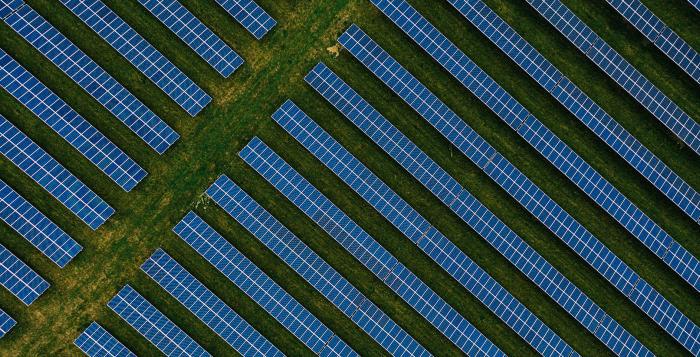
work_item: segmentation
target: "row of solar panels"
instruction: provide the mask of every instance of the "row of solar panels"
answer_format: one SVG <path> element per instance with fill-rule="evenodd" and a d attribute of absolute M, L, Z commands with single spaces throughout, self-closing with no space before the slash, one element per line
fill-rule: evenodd
<path fill-rule="evenodd" d="M 21 0 L 0 0 L 0 18 L 11 28 L 53 63 L 159 154 L 163 153 L 180 137 L 176 132 L 45 19 Z M 134 188 L 148 173 L 53 92 L 4 51 L 0 49 L 0 85 L 127 192 Z M 95 31 L 190 114 L 194 116 L 212 99 L 144 39 L 99 0 L 62 1 L 62 3 Z M 114 209 L 30 138 L 5 118 L 0 115 L 0 152 L 91 228 L 96 230 L 114 213 Z M 0 180 L 0 218 L 62 269 L 82 250 L 81 246 L 41 212 L 4 182 Z M 243 59 L 176 0 L 144 1 L 140 3 L 162 22 L 223 76 L 227 77 L 243 63 Z M 28 306 L 50 285 L 42 278 L 3 246 L 0 283 Z M 218 1 L 226 10 L 252 34 L 259 39 L 277 23 L 253 1 Z M 15 321 L 3 313 L 1 322 L 3 335 Z"/>

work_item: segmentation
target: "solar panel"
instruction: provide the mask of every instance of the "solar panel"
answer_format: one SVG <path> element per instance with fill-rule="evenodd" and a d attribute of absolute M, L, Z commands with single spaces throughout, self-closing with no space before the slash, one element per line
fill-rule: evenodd
<path fill-rule="evenodd" d="M 211 97 L 207 94 L 123 20 L 103 3 L 99 0 L 61 0 L 61 3 L 65 6 L 114 48 L 118 52 L 162 90 L 181 107 L 192 116 L 196 115 L 211 101 Z"/>
<path fill-rule="evenodd" d="M 467 355 L 505 355 L 493 343 L 420 279 L 385 249 L 373 238 L 258 138 L 256 136 L 240 153 L 241 158 L 252 167 L 333 238 L 384 283 Z"/>
<path fill-rule="evenodd" d="M 292 268 L 387 351 L 393 355 L 429 355 L 427 351 L 405 331 L 327 263 L 226 176 L 222 175 L 207 191 L 207 195 Z"/>
<path fill-rule="evenodd" d="M 123 189 L 128 192 L 148 174 L 120 149 L 36 78 L 0 48 L 0 85 L 96 166 Z"/>
<path fill-rule="evenodd" d="M 700 83 L 700 55 L 687 43 L 642 3 L 637 0 L 606 0 L 611 6 L 650 41 L 698 83 Z"/>
<path fill-rule="evenodd" d="M 166 151 L 179 137 L 177 133 L 97 64 L 28 5 L 25 5 L 4 20 L 11 28 L 50 60 L 76 83 L 80 86 L 151 147 L 160 154 Z"/>
<path fill-rule="evenodd" d="M 243 356 L 285 356 L 279 350 L 235 312 L 224 302 L 208 289 L 177 262 L 161 249 L 157 249 L 152 255 L 141 267 L 143 271 L 223 339 Z"/>
<path fill-rule="evenodd" d="M 248 30 L 255 38 L 259 40 L 276 25 L 276 21 L 260 7 L 257 3 L 252 0 L 216 0 L 217 3 L 228 12 L 231 16 Z"/>
<path fill-rule="evenodd" d="M 699 11 L 700 11 L 700 0 L 688 0 L 691 5 L 696 9 Z"/>
<path fill-rule="evenodd" d="M 34 142 L 0 114 L 0 152 L 52 195 L 79 218 L 93 229 L 97 229 L 114 213 L 114 209 L 110 206 Z"/>
<path fill-rule="evenodd" d="M 129 350 L 119 341 L 100 325 L 93 321 L 77 338 L 74 343 L 82 352 L 91 357 L 136 357 L 136 355 Z"/>
<path fill-rule="evenodd" d="M 372 51 L 366 53 L 358 52 L 356 56 L 362 62 L 436 128 L 461 151 L 475 163 L 524 207 L 583 258 L 632 301 L 644 300 L 648 303 L 636 304 L 659 323 L 663 327 L 673 328 L 663 316 L 685 317 L 653 289 L 643 297 L 631 296 L 637 293 L 633 288 L 639 284 L 646 284 L 644 281 L 566 212 L 476 133 L 460 118 L 424 86 L 366 35 L 360 32 L 362 45 L 350 43 L 343 46 L 357 52 L 369 47 Z M 441 186 L 428 181 L 424 184 L 448 205 L 455 205 L 461 194 L 451 195 L 445 193 Z M 455 211 L 467 222 L 472 218 L 468 211 L 462 211 L 456 206 Z M 635 349 L 625 344 L 636 340 L 622 339 L 623 345 L 609 344 L 610 349 L 621 347 Z M 341 38 L 341 43 L 345 43 L 350 36 L 347 32 Z M 678 339 L 685 340 L 687 336 L 678 335 Z M 684 325 L 686 321 L 679 321 L 679 326 Z M 663 303 L 657 308 L 655 301 Z"/>
<path fill-rule="evenodd" d="M 129 285 L 125 285 L 108 303 L 108 307 L 111 309 L 131 326 L 142 335 L 167 356 L 211 356 L 203 348 L 135 290 Z"/>
<path fill-rule="evenodd" d="M 193 212 L 189 212 L 172 230 L 266 311 L 317 355 L 358 356 L 355 352 L 342 340 L 252 262 L 248 259 L 198 216 Z"/>
<path fill-rule="evenodd" d="M 478 0 L 449 0 L 453 6 L 539 84 L 626 161 L 696 222 L 700 217 L 700 194 L 696 191 L 618 123 L 562 73 L 484 3 Z M 621 214 L 615 218 L 633 234 L 643 237 L 649 234 L 649 230 L 637 228 L 647 226 L 649 218 L 644 216 L 639 219 L 630 219 Z"/>
<path fill-rule="evenodd" d="M 3 286 L 27 306 L 33 303 L 37 298 L 49 288 L 50 284 L 23 262 L 8 250 L 4 246 L 0 245 L 0 284 Z"/>
<path fill-rule="evenodd" d="M 69 262 L 82 250 L 81 246 L 53 222 L 4 182 L 0 179 L 0 218 L 56 264 L 62 268 Z"/>
<path fill-rule="evenodd" d="M 526 0 L 529 4 L 611 78 L 615 81 L 661 122 L 693 150 L 700 155 L 700 124 L 696 122 L 686 113 L 611 47 L 582 21 L 570 10 L 558 0 Z"/>
<path fill-rule="evenodd" d="M 9 315 L 2 310 L 0 308 L 0 338 L 4 337 L 16 324 L 16 321 Z"/>
<path fill-rule="evenodd" d="M 0 4 L 0 19 L 4 19 L 6 17 L 18 8 L 22 6 L 25 3 L 21 0 L 3 0 Z"/>
<path fill-rule="evenodd" d="M 220 73 L 223 77 L 227 78 L 244 62 L 242 58 L 177 0 L 139 0 L 139 2 L 183 41 L 191 48 L 212 67 Z"/>

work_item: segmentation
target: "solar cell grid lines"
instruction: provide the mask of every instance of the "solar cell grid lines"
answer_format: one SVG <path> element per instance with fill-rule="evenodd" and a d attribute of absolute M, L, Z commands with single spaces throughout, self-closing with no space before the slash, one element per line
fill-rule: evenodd
<path fill-rule="evenodd" d="M 173 229 L 175 233 L 266 311 L 313 352 L 318 355 L 357 356 L 355 352 L 342 340 L 275 282 L 197 215 L 193 212 L 189 212 Z"/>
<path fill-rule="evenodd" d="M 211 97 L 207 94 L 123 20 L 103 3 L 99 0 L 61 0 L 61 3 L 65 6 L 114 48 L 118 52 L 162 90 L 191 116 L 195 116 L 211 101 Z"/>
<path fill-rule="evenodd" d="M 96 166 L 111 179 L 127 192 L 137 185 L 147 174 L 142 168 L 99 131 L 76 112 L 4 51 L 0 48 L 0 85 Z"/>
<path fill-rule="evenodd" d="M 643 176 L 695 221 L 700 220 L 700 194 L 636 139 L 535 49 L 484 3 L 478 0 L 449 0 L 451 4 L 467 19 L 557 100 Z M 648 218 L 644 216 L 637 219 L 630 219 L 621 213 L 617 219 L 633 234 L 643 237 L 650 234 L 648 229 L 639 229 L 638 226 L 648 226 Z M 668 235 L 664 231 L 661 235 Z"/>
<path fill-rule="evenodd" d="M 127 348 L 100 325 L 93 321 L 76 339 L 74 343 L 82 352 L 91 357 L 136 357 L 136 355 Z"/>
<path fill-rule="evenodd" d="M 207 191 L 207 195 L 271 250 L 362 329 L 389 353 L 396 355 L 417 355 L 426 356 L 430 353 L 334 269 L 226 176 L 222 175 Z"/>
<path fill-rule="evenodd" d="M 549 22 L 585 55 L 634 98 L 696 153 L 700 154 L 700 124 L 695 121 L 642 74 L 637 70 L 583 22 L 570 10 L 558 0 L 527 0 L 528 4 L 532 7 Z"/>
<path fill-rule="evenodd" d="M 111 309 L 125 321 L 167 356 L 211 356 L 189 336 L 157 309 L 141 295 L 129 285 L 125 285 L 108 303 L 108 307 Z"/>
<path fill-rule="evenodd" d="M 177 133 L 97 64 L 28 5 L 25 5 L 4 20 L 12 29 L 38 50 L 74 81 L 159 154 L 164 152 L 180 137 Z"/>
<path fill-rule="evenodd" d="M 59 227 L 3 181 L 0 179 L 0 218 L 57 265 L 62 268 L 69 262 L 81 251 L 82 247 Z"/>
<path fill-rule="evenodd" d="M 0 309 L 0 338 L 4 337 L 16 324 L 16 321 L 9 315 L 4 311 Z"/>
<path fill-rule="evenodd" d="M 0 115 L 0 152 L 41 186 L 90 227 L 94 230 L 100 226 L 114 213 L 114 209 L 110 206 L 22 132 L 6 119 Z"/>
<path fill-rule="evenodd" d="M 2 245 L 0 245 L 0 284 L 4 287 L 26 305 L 30 305 L 42 294 L 50 287 L 49 283 Z"/>
<path fill-rule="evenodd" d="M 223 77 L 228 78 L 244 62 L 242 58 L 177 0 L 139 0 L 140 5 L 141 4 L 191 48 L 212 67 L 220 73 Z"/>
<path fill-rule="evenodd" d="M 256 137 L 238 154 L 253 168 L 331 236 L 368 269 L 467 355 L 505 355 L 491 341 L 479 331 L 381 245 L 266 145 Z"/>
<path fill-rule="evenodd" d="M 20 7 L 24 4 L 23 0 L 5 0 L 1 2 L 0 3 L 0 19 L 3 19 Z"/>
<path fill-rule="evenodd" d="M 177 299 L 183 305 L 243 356 L 284 356 L 281 352 L 264 337 L 237 314 L 224 302 L 214 294 L 186 270 L 176 261 L 161 249 L 157 249 L 142 265 L 141 269 L 171 295 Z"/>
<path fill-rule="evenodd" d="M 217 3 L 223 8 L 238 22 L 246 28 L 255 38 L 259 40 L 276 25 L 276 21 L 263 9 L 253 0 L 216 0 Z"/>

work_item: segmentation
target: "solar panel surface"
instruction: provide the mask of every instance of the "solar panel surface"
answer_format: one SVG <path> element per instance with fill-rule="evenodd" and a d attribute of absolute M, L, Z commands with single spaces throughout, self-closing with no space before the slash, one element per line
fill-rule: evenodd
<path fill-rule="evenodd" d="M 77 84 L 81 87 L 152 148 L 161 155 L 180 137 L 176 132 L 96 63 L 28 5 L 25 5 L 4 20 L 10 27 L 51 61 Z"/>
<path fill-rule="evenodd" d="M 301 341 L 313 352 L 318 355 L 358 356 L 349 346 L 275 282 L 197 215 L 193 212 L 189 212 L 173 229 L 175 233 L 266 311 L 276 320 Z"/>
<path fill-rule="evenodd" d="M 23 0 L 3 0 L 0 4 L 0 19 L 4 19 L 6 17 L 18 8 L 22 6 L 24 4 Z"/>
<path fill-rule="evenodd" d="M 30 305 L 42 294 L 50 287 L 49 283 L 2 245 L 0 245 L 0 284 L 4 287 L 26 305 Z"/>
<path fill-rule="evenodd" d="M 16 321 L 9 315 L 4 311 L 0 309 L 0 338 L 4 337 L 16 324 Z"/>
<path fill-rule="evenodd" d="M 84 222 L 93 229 L 97 229 L 114 213 L 114 209 L 110 206 L 34 142 L 0 114 L 0 152 L 35 181 Z"/>
<path fill-rule="evenodd" d="M 248 30 L 255 38 L 259 40 L 276 25 L 276 21 L 263 9 L 258 4 L 252 0 L 216 0 L 217 3 L 228 12 L 231 16 Z"/>
<path fill-rule="evenodd" d="M 61 0 L 62 4 L 70 10 L 156 85 L 180 106 L 192 116 L 196 115 L 211 101 L 211 97 L 207 94 L 123 20 L 103 3 L 99 0 Z"/>
<path fill-rule="evenodd" d="M 59 227 L 3 181 L 0 179 L 0 218 L 57 265 L 62 268 L 69 262 L 81 251 L 82 247 Z"/>
<path fill-rule="evenodd" d="M 285 356 L 279 350 L 234 311 L 223 301 L 208 289 L 162 249 L 158 249 L 141 265 L 141 269 L 164 289 L 238 352 L 243 356 Z"/>
<path fill-rule="evenodd" d="M 505 355 L 484 335 L 373 238 L 258 138 L 256 136 L 240 153 L 241 158 L 253 168 L 341 245 L 385 284 L 467 355 Z"/>
<path fill-rule="evenodd" d="M 92 322 L 76 339 L 74 343 L 82 352 L 91 357 L 136 357 L 136 355 L 127 348 L 96 322 Z"/>
<path fill-rule="evenodd" d="M 430 355 L 427 351 L 405 331 L 326 262 L 226 176 L 222 175 L 207 189 L 207 195 L 293 269 L 386 350 L 391 354 L 408 355 Z"/>
<path fill-rule="evenodd" d="M 700 11 L 700 0 L 688 0 L 691 5 L 696 9 L 699 11 Z"/>

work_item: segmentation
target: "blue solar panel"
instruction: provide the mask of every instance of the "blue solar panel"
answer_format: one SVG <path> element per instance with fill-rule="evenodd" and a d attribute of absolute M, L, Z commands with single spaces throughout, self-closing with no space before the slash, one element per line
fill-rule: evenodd
<path fill-rule="evenodd" d="M 82 250 L 81 246 L 53 222 L 4 182 L 0 179 L 0 218 L 56 264 L 62 268 L 69 262 Z"/>
<path fill-rule="evenodd" d="M 4 20 L 8 25 L 50 60 L 76 83 L 80 86 L 157 152 L 162 155 L 179 137 L 177 133 L 112 77 L 27 4 Z"/>
<path fill-rule="evenodd" d="M 696 9 L 699 11 L 700 11 L 700 0 L 688 0 L 691 5 Z"/>
<path fill-rule="evenodd" d="M 228 12 L 231 16 L 248 30 L 255 38 L 259 40 L 276 25 L 276 21 L 268 14 L 256 3 L 252 0 L 216 0 L 217 3 Z"/>
<path fill-rule="evenodd" d="M 107 42 L 118 52 L 161 89 L 181 107 L 192 116 L 196 115 L 211 101 L 211 97 L 207 94 L 165 57 L 116 14 L 99 0 L 60 0 L 63 4 Z"/>
<path fill-rule="evenodd" d="M 180 3 L 176 0 L 140 0 L 138 1 L 183 41 L 191 48 L 203 59 L 224 77 L 227 78 L 244 62 L 242 58 L 214 33 L 188 10 Z"/>
<path fill-rule="evenodd" d="M 591 234 L 478 135 L 460 118 L 366 35 L 354 27 L 353 31 L 359 39 L 344 46 L 354 52 L 359 59 L 428 121 L 459 149 L 554 233 L 597 270 L 626 296 L 631 292 L 630 288 L 644 281 L 611 252 Z M 652 289 L 651 294 L 644 297 L 648 303 L 637 305 L 652 317 L 657 316 L 657 322 L 668 329 L 674 328 L 658 317 L 662 311 L 656 309 L 651 302 L 664 301 L 663 310 L 679 312 L 657 292 Z M 458 200 L 460 194 L 453 196 L 444 193 L 440 186 L 428 181 L 424 184 L 439 197 L 448 205 L 454 205 Z M 631 340 L 622 337 L 623 345 L 609 344 L 610 348 L 625 348 L 634 350 L 638 347 L 625 344 L 637 341 L 630 336 Z M 456 206 L 456 212 L 467 222 L 472 218 L 467 211 L 462 211 Z M 341 36 L 341 43 L 345 43 L 353 37 L 350 31 Z M 687 321 L 679 321 L 679 326 L 683 326 Z M 686 340 L 687 336 L 679 336 L 679 340 Z"/>
<path fill-rule="evenodd" d="M 8 250 L 4 246 L 0 245 L 0 284 L 4 287 L 19 299 L 26 305 L 30 305 L 44 292 L 49 288 L 50 284 L 23 262 Z"/>
<path fill-rule="evenodd" d="M 357 356 L 355 352 L 343 341 L 296 300 L 228 242 L 217 232 L 193 212 L 189 212 L 172 230 L 244 292 L 311 350 L 318 355 Z"/>
<path fill-rule="evenodd" d="M 0 115 L 0 152 L 51 194 L 91 228 L 96 229 L 101 225 L 114 213 L 114 209 L 110 206 L 41 148 L 11 123 Z"/>
<path fill-rule="evenodd" d="M 0 19 L 4 19 L 6 17 L 18 8 L 20 7 L 24 4 L 23 0 L 4 0 L 0 2 Z"/>
<path fill-rule="evenodd" d="M 700 124 L 696 122 L 670 99 L 665 95 L 601 38 L 596 34 L 570 10 L 558 0 L 526 0 L 529 4 L 590 59 L 669 129 L 693 150 L 700 155 Z"/>
<path fill-rule="evenodd" d="M 235 219 L 322 294 L 340 310 L 390 353 L 396 355 L 430 355 L 427 351 L 405 331 L 327 263 L 226 176 L 222 174 L 206 193 Z"/>
<path fill-rule="evenodd" d="M 546 59 L 485 4 L 479 0 L 450 0 L 451 4 L 474 25 L 556 99 L 618 154 L 696 222 L 700 218 L 700 194 L 696 191 L 618 123 Z M 646 216 L 635 219 L 621 213 L 615 216 L 633 235 L 640 235 L 642 240 L 650 231 L 641 227 L 646 227 L 649 222 Z"/>
<path fill-rule="evenodd" d="M 0 48 L 0 85 L 30 110 L 52 129 L 69 143 L 122 188 L 128 192 L 148 174 L 143 169 L 93 126 L 89 123 L 42 83 Z"/>
<path fill-rule="evenodd" d="M 606 0 L 613 8 L 672 60 L 682 69 L 698 83 L 700 83 L 700 56 L 695 50 L 643 4 L 637 0 Z"/>
<path fill-rule="evenodd" d="M 240 153 L 241 158 L 252 167 L 366 267 L 445 336 L 468 355 L 482 354 L 491 356 L 504 355 L 494 344 L 389 252 L 385 249 L 372 237 L 260 140 L 256 136 Z"/>
<path fill-rule="evenodd" d="M 4 337 L 4 335 L 8 333 L 16 324 L 16 322 L 12 317 L 2 310 L 0 308 L 0 338 Z"/>
<path fill-rule="evenodd" d="M 135 357 L 137 356 L 133 353 L 101 326 L 97 322 L 92 322 L 77 338 L 74 343 L 82 352 L 91 357 Z"/>
<path fill-rule="evenodd" d="M 204 349 L 135 290 L 130 285 L 125 285 L 108 303 L 108 307 L 111 309 L 167 356 L 211 356 Z"/>
<path fill-rule="evenodd" d="M 208 289 L 177 262 L 161 249 L 157 249 L 153 254 L 140 268 L 155 281 L 230 345 L 243 356 L 284 356 L 279 350 L 235 312 L 224 302 Z"/>

